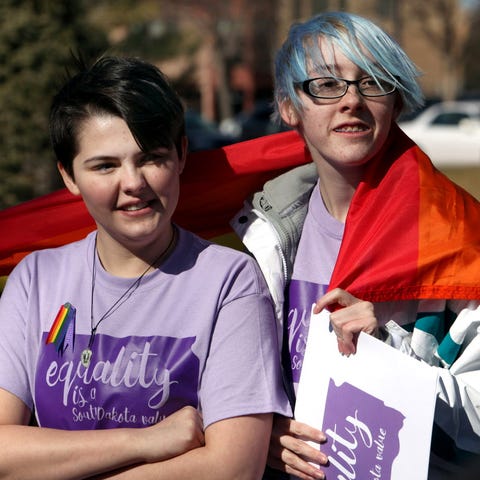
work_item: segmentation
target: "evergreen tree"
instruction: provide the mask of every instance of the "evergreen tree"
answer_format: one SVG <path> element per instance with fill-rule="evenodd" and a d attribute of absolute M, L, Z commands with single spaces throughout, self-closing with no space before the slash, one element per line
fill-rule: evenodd
<path fill-rule="evenodd" d="M 72 53 L 88 58 L 100 54 L 107 46 L 104 35 L 85 23 L 84 1 L 80 0 L 65 0 L 61 2 L 45 0 L 1 0 L 0 5 L 0 193 L 0 209 L 48 192 L 59 186 L 59 178 L 56 172 L 48 135 L 48 113 L 52 96 L 63 81 L 68 67 L 73 65 Z"/>

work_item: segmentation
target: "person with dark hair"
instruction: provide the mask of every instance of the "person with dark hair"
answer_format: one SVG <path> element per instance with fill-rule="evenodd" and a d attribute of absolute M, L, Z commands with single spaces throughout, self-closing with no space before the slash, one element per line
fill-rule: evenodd
<path fill-rule="evenodd" d="M 34 252 L 22 260 L 10 275 L 0 301 L 0 470 L 2 478 L 43 479 L 123 478 L 192 479 L 260 479 L 266 462 L 273 413 L 292 414 L 282 383 L 274 311 L 269 291 L 254 260 L 244 253 L 210 243 L 171 222 L 179 196 L 179 179 L 186 161 L 187 144 L 182 102 L 159 69 L 139 59 L 104 57 L 69 79 L 53 100 L 50 117 L 51 138 L 61 176 L 70 192 L 81 197 L 98 228 L 79 241 L 57 248 Z"/>
<path fill-rule="evenodd" d="M 430 479 L 440 470 L 455 475 L 461 463 L 480 452 L 480 338 L 478 330 L 480 323 L 480 266 L 479 203 L 435 169 L 421 150 L 400 130 L 396 122 L 399 114 L 419 108 L 424 100 L 417 81 L 418 71 L 399 45 L 374 23 L 359 16 L 343 12 L 327 12 L 292 26 L 275 59 L 275 93 L 276 117 L 298 132 L 312 161 L 270 181 L 245 204 L 232 223 L 242 241 L 259 262 L 275 302 L 278 321 L 283 333 L 283 353 L 285 377 L 294 406 L 309 330 L 310 314 L 327 309 L 341 354 L 354 355 L 359 332 L 370 334 L 437 370 L 439 380 L 433 430 Z M 328 458 L 322 451 L 322 443 L 328 440 L 324 433 L 294 419 L 276 415 L 268 461 L 268 478 L 284 478 L 287 473 L 306 480 L 324 477 Z"/>

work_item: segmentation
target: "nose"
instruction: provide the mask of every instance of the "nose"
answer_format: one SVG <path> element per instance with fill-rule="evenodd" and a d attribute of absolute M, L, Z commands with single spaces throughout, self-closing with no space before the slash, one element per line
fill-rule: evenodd
<path fill-rule="evenodd" d="M 121 175 L 121 180 L 122 190 L 129 194 L 134 194 L 144 189 L 146 185 L 146 181 L 143 173 L 141 168 L 133 165 L 125 165 L 122 169 Z"/>
<path fill-rule="evenodd" d="M 341 99 L 342 102 L 342 106 L 353 108 L 361 107 L 364 103 L 364 96 L 360 92 L 357 84 L 352 83 L 347 84 L 347 90 L 345 94 Z"/>

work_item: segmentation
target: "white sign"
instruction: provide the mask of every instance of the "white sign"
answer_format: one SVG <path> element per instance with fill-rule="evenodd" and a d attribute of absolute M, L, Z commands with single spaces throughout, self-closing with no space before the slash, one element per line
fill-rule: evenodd
<path fill-rule="evenodd" d="M 297 395 L 295 414 L 296 419 L 322 430 L 327 436 L 327 442 L 319 447 L 329 456 L 329 465 L 323 468 L 329 480 L 398 480 L 407 478 L 411 480 L 425 480 L 427 477 L 431 437 L 436 396 L 437 373 L 435 369 L 399 351 L 367 334 L 361 333 L 358 339 L 356 354 L 346 357 L 339 353 L 335 333 L 331 331 L 327 311 L 312 315 L 303 365 Z"/>

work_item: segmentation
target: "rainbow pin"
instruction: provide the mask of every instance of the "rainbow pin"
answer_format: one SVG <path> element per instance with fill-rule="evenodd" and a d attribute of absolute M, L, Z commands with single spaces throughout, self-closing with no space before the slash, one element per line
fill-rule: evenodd
<path fill-rule="evenodd" d="M 65 340 L 67 336 L 73 341 L 73 328 L 76 315 L 76 308 L 68 302 L 61 306 L 51 327 L 45 343 L 48 344 L 53 343 L 58 351 L 64 352 L 69 343 L 65 344 Z"/>

